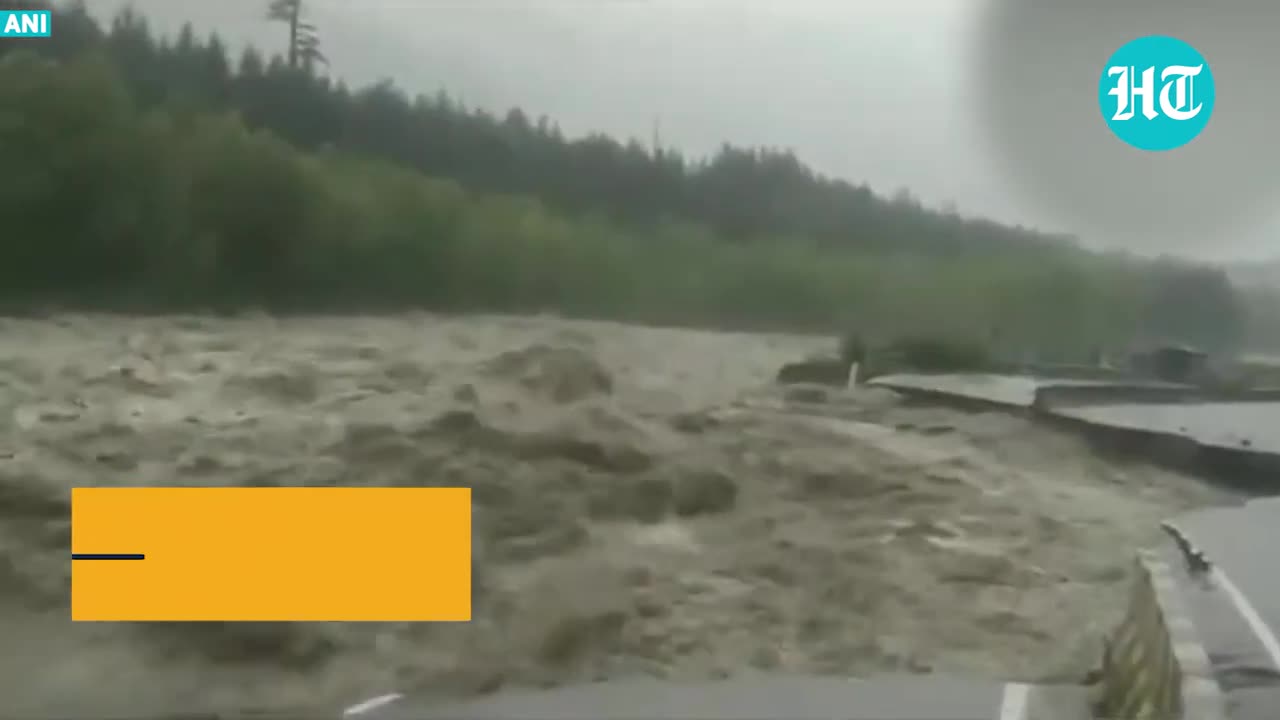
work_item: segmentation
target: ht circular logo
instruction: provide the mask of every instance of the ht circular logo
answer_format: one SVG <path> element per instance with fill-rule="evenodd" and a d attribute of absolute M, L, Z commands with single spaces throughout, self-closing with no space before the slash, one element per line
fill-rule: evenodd
<path fill-rule="evenodd" d="M 1138 149 L 1150 151 L 1167 151 L 1186 145 L 1201 133 L 1213 112 L 1215 97 L 1215 82 L 1208 64 L 1196 49 L 1182 40 L 1165 36 L 1146 36 L 1134 40 L 1120 47 L 1105 64 L 1099 82 L 1099 101 L 1103 117 L 1111 131 L 1124 142 Z"/>

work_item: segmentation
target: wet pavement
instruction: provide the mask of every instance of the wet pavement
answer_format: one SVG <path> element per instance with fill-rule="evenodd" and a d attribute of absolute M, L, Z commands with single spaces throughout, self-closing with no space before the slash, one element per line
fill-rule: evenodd
<path fill-rule="evenodd" d="M 1214 677 L 1223 692 L 1230 720 L 1273 720 L 1280 705 L 1280 651 L 1273 628 L 1280 627 L 1280 562 L 1276 558 L 1274 541 L 1280 529 L 1280 499 L 1251 500 L 1247 505 L 1198 511 L 1174 518 L 1170 524 L 1183 534 L 1195 550 L 1202 553 L 1209 566 L 1197 571 L 1193 569 L 1178 574 L 1178 584 L 1201 643 L 1208 654 Z M 1187 568 L 1184 555 L 1171 544 L 1165 557 L 1172 566 Z"/>

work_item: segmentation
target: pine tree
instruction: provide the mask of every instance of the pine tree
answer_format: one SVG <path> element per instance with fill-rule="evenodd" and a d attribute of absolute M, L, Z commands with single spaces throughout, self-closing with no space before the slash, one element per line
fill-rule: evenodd
<path fill-rule="evenodd" d="M 317 64 L 327 64 L 327 59 L 321 51 L 316 25 L 303 20 L 303 0 L 271 0 L 268 7 L 267 16 L 269 20 L 286 23 L 289 29 L 287 52 L 288 66 L 292 69 L 303 68 L 309 73 L 313 72 Z"/>

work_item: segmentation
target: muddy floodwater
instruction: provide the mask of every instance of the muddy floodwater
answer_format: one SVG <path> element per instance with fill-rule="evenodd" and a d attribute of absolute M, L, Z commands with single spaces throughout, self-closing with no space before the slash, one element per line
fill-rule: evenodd
<path fill-rule="evenodd" d="M 780 364 L 829 345 L 826 339 L 655 329 L 544 318 L 447 318 L 417 314 L 382 318 L 232 319 L 72 316 L 0 323 L 0 712 L 36 717 L 89 709 L 114 714 L 234 707 L 273 708 L 340 706 L 394 690 L 457 695 L 628 676 L 704 679 L 764 670 L 838 675 L 937 671 L 1029 680 L 1079 678 L 1096 659 L 1098 638 L 1121 613 L 1133 548 L 1157 539 L 1159 518 L 1225 498 L 1190 478 L 1139 463 L 1117 464 L 1097 457 L 1077 438 L 1009 416 L 905 406 L 884 390 L 775 389 L 770 382 Z M 69 621 L 68 501 L 71 486 L 142 485 L 464 485 L 473 488 L 476 538 L 474 621 L 467 624 L 74 624 Z"/>

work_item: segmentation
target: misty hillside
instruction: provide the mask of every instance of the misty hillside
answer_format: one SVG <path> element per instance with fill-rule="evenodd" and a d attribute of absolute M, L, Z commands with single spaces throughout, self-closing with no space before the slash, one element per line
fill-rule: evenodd
<path fill-rule="evenodd" d="M 550 118 L 478 110 L 445 93 L 411 98 L 389 82 L 351 87 L 322 73 L 324 43 L 313 44 L 304 26 L 291 53 L 230 52 L 225 41 L 184 28 L 174 37 L 161 36 L 136 12 L 101 24 L 80 8 L 61 12 L 50 40 L 6 42 L 0 57 L 0 106 L 13 109 L 15 121 L 0 129 L 7 162 L 0 210 L 23 220 L 0 256 L 0 301 L 24 306 L 48 304 L 155 310 L 261 307 L 278 310 L 337 311 L 425 308 L 444 311 L 552 312 L 651 323 L 829 331 L 854 326 L 879 335 L 913 333 L 999 335 L 1010 346 L 1064 358 L 1087 358 L 1089 348 L 1146 335 L 1226 348 L 1246 340 L 1252 319 L 1223 272 L 1197 264 L 1089 253 L 1063 238 L 925 207 L 905 191 L 889 194 L 824 176 L 787 151 L 725 145 L 711 158 L 688 157 L 662 145 L 595 136 L 570 140 Z"/>
<path fill-rule="evenodd" d="M 1280 258 L 1272 260 L 1231 264 L 1227 266 L 1227 271 L 1234 282 L 1243 286 L 1255 286 L 1280 289 Z"/>
<path fill-rule="evenodd" d="M 318 26 L 332 66 L 324 72 L 358 87 L 389 77 L 412 94 L 443 89 L 466 104 L 500 112 L 517 105 L 533 116 L 548 114 L 572 139 L 593 132 L 650 143 L 656 129 L 664 144 L 696 157 L 714 153 L 725 140 L 737 145 L 788 147 L 820 171 L 890 192 L 908 186 L 933 207 L 953 201 L 966 211 L 1027 222 L 1032 219 L 1010 206 L 996 179 L 984 178 L 984 152 L 969 137 L 952 59 L 964 52 L 947 28 L 964 20 L 977 0 L 932 1 L 924 24 L 914 6 L 883 2 L 711 3 L 668 0 L 577 2 L 434 0 L 430 2 L 306 0 L 306 18 Z M 90 0 L 89 11 L 106 21 L 127 4 L 136 7 L 160 33 L 175 35 L 184 22 L 191 22 L 199 35 L 217 30 L 236 56 L 246 43 L 274 53 L 286 45 L 280 28 L 263 20 L 268 0 L 221 0 L 202 4 L 164 0 Z M 891 63 L 910 77 L 909 92 L 896 76 L 845 71 L 871 63 Z M 947 104 L 948 120 L 918 110 L 922 97 Z M 921 151 L 904 159 L 901 148 Z"/>
<path fill-rule="evenodd" d="M 150 22 L 136 13 L 117 17 L 108 45 L 120 53 L 137 97 L 147 104 L 181 101 L 205 107 L 235 108 L 251 128 L 266 128 L 304 149 L 343 148 L 403 164 L 431 175 L 453 178 L 469 188 L 490 192 L 531 194 L 569 213 L 602 213 L 612 221 L 643 226 L 668 218 L 706 224 L 727 239 L 743 243 L 765 236 L 802 236 L 822 243 L 882 252 L 974 253 L 1017 252 L 1054 245 L 1069 250 L 1071 239 L 925 208 L 906 190 L 887 197 L 867 187 L 820 175 L 788 150 L 735 147 L 725 144 L 710 158 L 688 158 L 653 139 L 645 143 L 594 135 L 576 141 L 567 138 L 553 118 L 534 118 L 517 108 L 500 115 L 472 108 L 444 93 L 414 98 L 387 81 L 354 90 L 322 73 L 324 63 L 300 73 L 279 57 L 250 48 L 228 62 L 225 40 L 218 39 L 194 71 L 180 60 L 165 60 L 166 46 L 148 45 Z M 187 24 L 173 41 L 178 52 L 186 52 L 204 40 Z M 26 43 L 32 49 L 57 53 L 46 43 Z M 72 44 L 75 38 L 61 33 L 55 40 Z"/>
<path fill-rule="evenodd" d="M 347 0 L 304 0 L 304 18 L 318 27 L 330 66 L 320 71 L 357 88 L 390 77 L 411 96 L 445 89 L 456 102 L 502 114 L 515 105 L 532 118 L 548 115 L 569 139 L 598 131 L 616 139 L 660 144 L 695 159 L 715 154 L 725 140 L 736 146 L 792 148 L 807 167 L 890 195 L 905 186 L 928 207 L 960 207 L 966 214 L 1080 234 L 1093 247 L 1121 248 L 1151 254 L 1170 252 L 1220 260 L 1266 248 L 1265 236 L 1212 223 L 1216 241 L 1207 244 L 1197 225 L 1210 211 L 1170 218 L 1158 233 L 1128 226 L 1129 210 L 1102 213 L 1137 168 L 1116 167 L 1112 182 L 1099 182 L 1095 167 L 1077 167 L 1074 158 L 1122 159 L 1080 137 L 1060 146 L 1062 157 L 1038 159 L 1015 171 L 996 140 L 1017 134 L 1008 129 L 992 134 L 993 121 L 974 106 L 986 107 L 975 63 L 980 49 L 1001 45 L 981 29 L 998 7 L 1022 6 L 1017 0 L 921 0 L 925 5 L 884 2 L 696 3 L 674 0 L 579 2 L 351 2 Z M 152 0 L 92 0 L 88 10 L 106 21 L 127 3 L 139 9 L 157 31 L 173 36 L 188 21 L 199 35 L 217 30 L 235 58 L 247 43 L 269 52 L 283 51 L 283 28 L 264 19 L 267 0 L 230 0 L 197 4 Z M 1124 34 L 1135 20 L 1131 6 L 1124 23 L 1061 49 L 1059 36 L 1034 24 L 1019 32 L 1043 36 L 1037 67 L 1064 69 L 1063 60 L 1099 51 L 1097 35 Z M 1196 191 L 1243 200 L 1263 184 L 1224 159 L 1246 145 L 1245 158 L 1260 158 L 1255 144 L 1243 141 L 1211 152 L 1224 163 L 1209 186 Z M 1249 49 L 1247 66 L 1268 55 L 1235 32 L 1229 45 L 1213 51 L 1223 63 Z M 1256 127 L 1221 114 L 1215 124 L 1233 137 L 1249 138 Z M 1045 196 L 1037 183 L 1052 176 L 1070 185 Z M 1080 13 L 1057 9 L 1042 15 L 1070 25 Z M 1183 189 L 1163 187 L 1151 198 L 1157 213 L 1167 198 Z M 893 73 L 851 71 L 875 66 L 894 67 Z M 1269 117 L 1258 107 L 1244 117 Z M 1202 160 L 1187 158 L 1192 173 Z M 1247 68 L 1231 64 L 1233 75 Z M 1083 60 L 1090 71 L 1097 59 Z"/>

